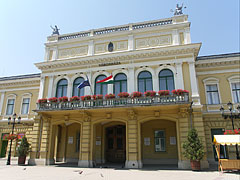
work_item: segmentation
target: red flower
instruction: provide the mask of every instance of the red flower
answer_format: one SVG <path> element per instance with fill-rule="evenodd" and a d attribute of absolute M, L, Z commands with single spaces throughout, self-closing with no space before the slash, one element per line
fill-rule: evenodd
<path fill-rule="evenodd" d="M 130 95 L 134 98 L 135 97 L 141 97 L 142 95 L 142 93 L 137 91 L 135 92 L 134 92 Z"/>
<path fill-rule="evenodd" d="M 92 98 L 92 99 L 96 100 L 99 99 L 103 99 L 103 95 L 99 95 L 101 94 L 97 95 L 93 95 Z"/>
<path fill-rule="evenodd" d="M 170 91 L 168 90 L 162 90 L 158 91 L 158 94 L 161 96 L 169 95 L 170 93 Z"/>
<path fill-rule="evenodd" d="M 50 102 L 57 102 L 58 100 L 58 98 L 54 97 L 50 98 L 47 100 Z"/>
<path fill-rule="evenodd" d="M 125 98 L 129 97 L 129 93 L 125 92 L 121 92 L 117 95 L 121 98 Z"/>
<path fill-rule="evenodd" d="M 147 91 L 143 94 L 147 97 L 150 97 L 148 96 L 153 97 L 157 94 L 156 93 L 155 91 Z"/>
<path fill-rule="evenodd" d="M 109 93 L 111 94 L 106 94 L 105 97 L 107 99 L 111 99 L 115 98 L 115 94 L 113 94 Z"/>
<path fill-rule="evenodd" d="M 76 96 L 74 96 L 70 98 L 70 102 L 75 101 L 79 101 L 80 99 L 80 97 Z"/>
<path fill-rule="evenodd" d="M 183 95 L 185 93 L 189 93 L 189 91 L 180 89 L 176 89 L 178 90 L 172 90 L 172 94 L 181 95 Z"/>
<path fill-rule="evenodd" d="M 62 97 L 60 97 L 58 98 L 59 102 L 67 102 L 68 101 L 68 97 L 64 96 Z"/>
<path fill-rule="evenodd" d="M 84 95 L 86 96 L 81 96 L 81 99 L 82 101 L 87 100 L 91 100 L 91 95 Z"/>
<path fill-rule="evenodd" d="M 47 103 L 47 99 L 45 98 L 41 98 L 43 99 L 38 99 L 38 103 Z"/>

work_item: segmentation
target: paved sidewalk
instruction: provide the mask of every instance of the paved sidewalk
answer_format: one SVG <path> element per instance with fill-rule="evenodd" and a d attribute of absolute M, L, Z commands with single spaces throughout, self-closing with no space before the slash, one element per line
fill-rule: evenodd
<path fill-rule="evenodd" d="M 9 166 L 0 164 L 0 179 L 7 180 L 240 180 L 240 175 L 235 173 L 220 173 L 216 171 L 205 171 L 197 172 L 181 170 L 139 170 L 141 169 L 136 170 L 103 168 L 90 168 L 68 167 L 46 166 L 18 166 L 14 164 Z"/>

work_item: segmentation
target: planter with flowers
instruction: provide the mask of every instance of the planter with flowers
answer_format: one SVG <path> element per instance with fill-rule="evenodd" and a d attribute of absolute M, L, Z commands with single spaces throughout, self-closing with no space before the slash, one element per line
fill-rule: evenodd
<path fill-rule="evenodd" d="M 115 98 L 115 94 L 109 93 L 110 94 L 106 94 L 105 97 L 107 99 L 114 99 Z"/>
<path fill-rule="evenodd" d="M 76 96 L 74 96 L 70 98 L 70 102 L 76 102 L 80 100 L 80 97 Z"/>
<path fill-rule="evenodd" d="M 232 130 L 226 130 L 224 133 L 224 135 L 229 135 L 240 134 L 240 130 L 236 129 Z"/>
<path fill-rule="evenodd" d="M 18 135 L 16 134 L 10 134 L 3 137 L 5 138 L 3 139 L 8 140 L 18 140 Z"/>
<path fill-rule="evenodd" d="M 187 94 L 190 92 L 188 90 L 178 89 L 174 90 L 172 90 L 172 93 L 176 95 L 182 95 Z"/>
<path fill-rule="evenodd" d="M 99 94 L 98 95 L 94 95 L 93 94 L 92 99 L 96 100 L 103 99 L 103 95 Z"/>
<path fill-rule="evenodd" d="M 118 97 L 123 98 L 128 98 L 129 97 L 129 93 L 125 92 L 120 92 L 118 95 Z"/>
<path fill-rule="evenodd" d="M 51 103 L 55 103 L 58 102 L 58 98 L 54 97 L 50 98 L 47 100 Z"/>
<path fill-rule="evenodd" d="M 148 90 L 150 91 L 147 91 L 144 93 L 145 97 L 153 97 L 157 94 L 156 93 L 155 91 Z"/>
<path fill-rule="evenodd" d="M 141 97 L 142 95 L 142 93 L 137 91 L 135 93 L 134 91 L 131 95 L 132 98 Z"/>
<path fill-rule="evenodd" d="M 17 148 L 18 160 L 18 165 L 25 165 L 26 156 L 27 156 L 30 150 L 30 144 L 28 142 L 26 137 L 24 135 L 22 139 L 21 138 L 21 143 L 19 147 Z"/>
<path fill-rule="evenodd" d="M 91 100 L 91 95 L 84 95 L 86 96 L 81 96 L 81 99 L 82 101 Z"/>
<path fill-rule="evenodd" d="M 159 96 L 166 96 L 170 94 L 170 91 L 168 90 L 161 90 L 159 91 L 158 92 Z"/>
<path fill-rule="evenodd" d="M 64 96 L 63 97 L 59 97 L 58 100 L 60 102 L 68 102 L 68 97 Z"/>
<path fill-rule="evenodd" d="M 38 101 L 36 101 L 40 104 L 47 103 L 47 98 L 41 98 L 43 99 L 38 99 Z"/>

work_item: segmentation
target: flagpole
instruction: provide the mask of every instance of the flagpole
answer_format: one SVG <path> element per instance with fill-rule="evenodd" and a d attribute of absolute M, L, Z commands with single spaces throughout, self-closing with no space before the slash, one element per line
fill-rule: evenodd
<path fill-rule="evenodd" d="M 88 77 L 86 73 L 86 75 L 87 79 L 90 85 L 90 87 L 89 85 L 92 95 L 94 95 L 92 90 L 90 82 Z"/>

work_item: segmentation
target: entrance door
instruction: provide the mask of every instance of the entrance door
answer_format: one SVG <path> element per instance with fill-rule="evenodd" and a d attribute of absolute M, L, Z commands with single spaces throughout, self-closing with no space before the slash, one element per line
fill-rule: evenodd
<path fill-rule="evenodd" d="M 124 125 L 116 125 L 118 126 L 113 126 L 106 129 L 106 158 L 107 162 L 118 163 L 124 163 L 126 159 L 126 129 Z"/>
<path fill-rule="evenodd" d="M 1 152 L 0 157 L 5 157 L 6 156 L 6 152 L 8 143 L 8 141 L 4 140 L 2 142 Z"/>

